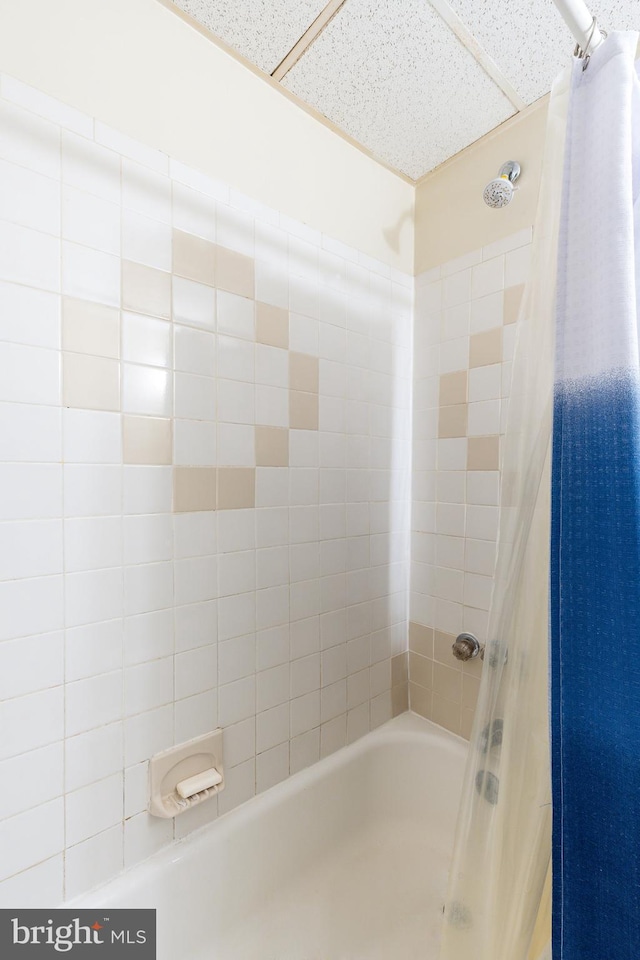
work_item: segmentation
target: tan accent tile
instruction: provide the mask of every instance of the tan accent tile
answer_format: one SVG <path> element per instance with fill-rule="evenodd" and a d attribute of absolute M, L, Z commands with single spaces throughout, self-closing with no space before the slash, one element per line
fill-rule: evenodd
<path fill-rule="evenodd" d="M 254 298 L 254 259 L 220 246 L 217 246 L 215 267 L 216 285 L 219 289 L 252 299 Z"/>
<path fill-rule="evenodd" d="M 145 265 L 124 260 L 122 264 L 122 304 L 124 309 L 139 313 L 168 319 L 171 315 L 171 274 Z"/>
<path fill-rule="evenodd" d="M 281 348 L 288 349 L 289 343 L 289 316 L 287 310 L 261 302 L 256 302 L 256 338 L 257 342 Z"/>
<path fill-rule="evenodd" d="M 433 661 L 416 653 L 410 652 L 409 657 L 409 679 L 412 684 L 414 683 L 427 689 L 432 689 L 433 685 Z"/>
<path fill-rule="evenodd" d="M 291 352 L 289 356 L 289 386 L 291 390 L 303 391 L 309 393 L 318 393 L 319 385 L 319 362 L 318 358 L 311 355 L 301 353 Z"/>
<path fill-rule="evenodd" d="M 439 402 L 441 406 L 457 404 L 462 404 L 467 402 L 467 383 L 468 375 L 466 370 L 462 371 L 457 371 L 441 375 L 439 381 Z"/>
<path fill-rule="evenodd" d="M 461 717 L 461 725 L 460 734 L 465 740 L 470 740 L 472 731 L 475 714 L 474 710 L 467 709 L 463 707 Z"/>
<path fill-rule="evenodd" d="M 66 352 L 63 356 L 63 405 L 67 407 L 99 410 L 120 411 L 120 363 L 116 360 Z"/>
<path fill-rule="evenodd" d="M 411 711 L 427 719 L 431 719 L 432 705 L 432 695 L 431 691 L 416 685 L 417 684 L 409 683 L 409 706 Z"/>
<path fill-rule="evenodd" d="M 317 393 L 308 393 L 292 390 L 289 391 L 289 425 L 291 429 L 314 430 L 318 430 L 319 406 Z"/>
<path fill-rule="evenodd" d="M 392 687 L 391 693 L 392 709 L 392 716 L 395 717 L 405 712 L 409 709 L 408 684 L 406 683 L 398 686 Z"/>
<path fill-rule="evenodd" d="M 497 327 L 492 329 L 475 334 L 470 337 L 469 358 L 469 364 L 470 368 L 482 366 L 502 362 L 502 327 Z"/>
<path fill-rule="evenodd" d="M 228 509 L 253 508 L 255 504 L 255 468 L 241 467 L 222 467 L 217 470 L 218 478 L 218 493 L 217 502 L 219 510 Z"/>
<path fill-rule="evenodd" d="M 461 709 L 459 703 L 454 703 L 445 699 L 434 693 L 432 703 L 432 720 L 437 724 L 449 730 L 455 734 L 459 735 L 461 726 Z"/>
<path fill-rule="evenodd" d="M 503 322 L 505 324 L 515 323 L 517 321 L 525 287 L 523 283 L 518 285 L 504 289 L 504 299 Z"/>
<path fill-rule="evenodd" d="M 123 457 L 124 463 L 133 464 L 150 464 L 163 465 L 172 463 L 172 440 L 171 419 L 129 415 L 125 415 L 123 419 Z"/>
<path fill-rule="evenodd" d="M 207 511 L 216 509 L 216 469 L 212 467 L 174 467 L 173 474 L 173 512 L 184 512 Z"/>
<path fill-rule="evenodd" d="M 406 651 L 391 658 L 391 679 L 392 687 L 401 684 L 405 684 L 408 680 L 408 653 Z"/>
<path fill-rule="evenodd" d="M 215 259 L 216 247 L 214 243 L 180 230 L 174 229 L 172 238 L 173 244 L 173 256 L 172 265 L 173 273 L 180 277 L 187 278 L 204 284 L 215 285 Z"/>
<path fill-rule="evenodd" d="M 463 674 L 462 679 L 462 698 L 461 702 L 463 707 L 471 710 L 475 710 L 477 703 L 480 685 L 479 678 Z"/>
<path fill-rule="evenodd" d="M 499 437 L 495 435 L 483 437 L 472 437 L 468 439 L 467 462 L 467 470 L 495 470 L 499 469 Z"/>
<path fill-rule="evenodd" d="M 434 659 L 437 661 L 457 670 L 461 670 L 461 662 L 455 659 L 452 652 L 452 647 L 455 637 L 440 631 L 434 631 Z"/>
<path fill-rule="evenodd" d="M 255 454 L 257 466 L 289 466 L 289 431 L 285 428 L 266 426 L 255 426 Z"/>
<path fill-rule="evenodd" d="M 62 306 L 62 344 L 63 350 L 117 359 L 120 355 L 120 315 L 118 310 L 101 304 L 65 297 Z"/>
<path fill-rule="evenodd" d="M 434 633 L 433 628 L 425 626 L 419 623 L 411 621 L 409 624 L 409 650 L 430 658 L 433 658 L 433 641 Z"/>
<path fill-rule="evenodd" d="M 483 660 L 479 655 L 476 657 L 462 663 L 462 673 L 468 676 L 479 678 L 481 675 L 483 667 Z"/>
<path fill-rule="evenodd" d="M 433 690 L 441 697 L 459 704 L 461 703 L 462 677 L 461 670 L 450 667 L 438 662 L 434 662 L 433 671 Z"/>
<path fill-rule="evenodd" d="M 456 438 L 465 437 L 467 432 L 467 403 L 448 406 L 440 406 L 439 413 L 438 434 L 439 438 Z"/>

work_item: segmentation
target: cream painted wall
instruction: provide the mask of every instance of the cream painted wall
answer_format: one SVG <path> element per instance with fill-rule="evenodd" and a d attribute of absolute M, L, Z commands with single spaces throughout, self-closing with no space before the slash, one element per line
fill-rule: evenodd
<path fill-rule="evenodd" d="M 414 187 L 355 148 L 155 0 L 0 0 L 0 69 L 134 137 L 339 240 L 405 272 L 413 272 L 414 244 Z"/>
<path fill-rule="evenodd" d="M 504 124 L 444 164 L 417 184 L 415 205 L 416 217 L 415 227 L 416 241 L 415 273 L 419 274 L 431 268 L 513 234 L 534 222 L 537 204 L 543 157 L 548 98 L 544 98 L 523 114 Z M 496 210 L 488 207 L 483 203 L 482 192 L 487 182 L 496 176 L 502 163 L 511 159 L 519 161 L 522 169 L 518 192 L 508 207 Z"/>

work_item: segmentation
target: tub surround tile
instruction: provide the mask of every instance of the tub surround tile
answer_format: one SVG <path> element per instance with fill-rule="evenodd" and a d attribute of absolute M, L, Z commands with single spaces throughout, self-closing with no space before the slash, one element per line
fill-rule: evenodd
<path fill-rule="evenodd" d="M 503 314 L 504 324 L 514 324 L 517 320 L 524 293 L 524 284 L 519 284 L 504 289 L 504 312 Z"/>
<path fill-rule="evenodd" d="M 175 275 L 212 286 L 215 285 L 215 259 L 216 249 L 215 245 L 209 241 L 174 228 L 172 251 L 173 251 L 172 268 Z"/>
<path fill-rule="evenodd" d="M 392 716 L 394 717 L 406 712 L 409 708 L 409 692 L 408 683 L 404 683 L 404 684 L 392 687 L 391 694 L 392 704 Z"/>
<path fill-rule="evenodd" d="M 317 393 L 310 393 L 291 389 L 289 392 L 289 425 L 291 429 L 306 430 L 318 430 L 319 426 L 319 401 Z"/>
<path fill-rule="evenodd" d="M 162 418 L 128 415 L 124 415 L 123 420 L 123 462 L 130 464 L 148 464 L 167 465 L 172 463 L 172 421 L 167 418 Z"/>
<path fill-rule="evenodd" d="M 461 710 L 459 702 L 452 702 L 433 692 L 431 718 L 433 722 L 441 726 L 455 734 L 459 735 L 461 728 Z"/>
<path fill-rule="evenodd" d="M 439 381 L 439 400 L 440 406 L 456 405 L 465 404 L 467 400 L 467 370 L 462 370 L 440 375 Z"/>
<path fill-rule="evenodd" d="M 432 703 L 433 695 L 431 691 L 412 682 L 409 682 L 409 709 L 426 719 L 431 719 L 432 713 Z"/>
<path fill-rule="evenodd" d="M 69 353 L 63 355 L 63 405 L 69 407 L 99 410 L 116 411 L 120 409 L 120 366 L 118 362 L 100 357 Z"/>
<path fill-rule="evenodd" d="M 467 428 L 468 406 L 465 402 L 449 406 L 441 406 L 439 411 L 438 434 L 439 438 L 446 438 L 465 437 L 467 434 Z"/>
<path fill-rule="evenodd" d="M 410 708 L 459 735 L 470 737 L 483 664 L 480 658 L 462 663 L 452 657 L 451 646 L 458 633 L 466 629 L 485 642 L 488 626 L 488 607 L 495 561 L 500 491 L 500 442 L 509 394 L 514 336 L 530 259 L 532 228 L 528 228 L 417 278 L 414 323 L 414 446 L 413 517 L 409 643 Z M 508 488 L 501 492 L 508 502 Z"/>
<path fill-rule="evenodd" d="M 117 359 L 120 355 L 120 318 L 118 310 L 101 304 L 67 297 L 62 297 L 62 348 L 67 351 Z"/>
<path fill-rule="evenodd" d="M 264 426 L 255 426 L 256 466 L 289 467 L 289 431 L 283 428 Z"/>
<path fill-rule="evenodd" d="M 289 320 L 288 311 L 282 308 L 258 301 L 256 305 L 256 342 L 279 348 L 288 349 L 289 345 Z"/>
<path fill-rule="evenodd" d="M 304 353 L 290 352 L 289 357 L 289 386 L 292 391 L 302 391 L 308 393 L 318 393 L 319 387 L 319 362 L 318 358 Z"/>
<path fill-rule="evenodd" d="M 254 262 L 252 258 L 221 246 L 217 246 L 215 257 L 216 285 L 219 289 L 246 298 L 253 298 L 255 285 L 254 274 Z"/>
<path fill-rule="evenodd" d="M 217 473 L 214 467 L 183 467 L 175 466 L 173 470 L 173 509 L 175 513 L 182 512 L 208 511 L 216 509 L 217 499 L 216 491 L 217 487 Z"/>
<path fill-rule="evenodd" d="M 412 620 L 409 624 L 409 650 L 427 658 L 433 658 L 434 644 L 434 633 L 433 628 L 425 626 Z"/>
<path fill-rule="evenodd" d="M 4 862 L 0 899 L 20 893 L 20 903 L 55 902 L 82 892 L 202 825 L 408 708 L 409 657 L 406 652 L 407 549 L 411 331 L 409 322 L 411 281 L 166 157 L 41 95 L 3 103 L 0 83 L 1 179 L 5 184 L 6 216 L 0 220 L 0 334 L 2 361 L 0 403 L 4 521 L 5 563 L 0 562 L 0 660 L 0 719 L 10 734 L 0 748 L 0 760 L 13 774 L 37 751 L 50 775 L 24 804 L 8 793 L 0 827 L 27 837 L 21 861 Z M 145 770 L 150 755 L 220 725 L 225 728 L 228 775 L 225 793 L 173 824 L 152 821 L 146 811 Z M 467 337 L 442 364 L 467 360 Z M 443 396 L 443 407 L 468 402 L 465 392 Z M 424 668 L 432 672 L 433 632 Z M 28 184 L 30 200 L 15 203 Z M 53 845 L 40 842 L 45 827 Z"/>
<path fill-rule="evenodd" d="M 500 440 L 499 436 L 485 436 L 483 437 L 473 437 L 468 439 L 467 460 L 467 469 L 473 471 L 494 471 L 499 469 L 499 460 Z"/>
<path fill-rule="evenodd" d="M 251 508 L 255 507 L 255 495 L 256 477 L 254 468 L 236 467 L 219 467 L 217 471 L 217 504 L 219 510 L 230 510 Z"/>
<path fill-rule="evenodd" d="M 426 689 L 432 689 L 434 681 L 433 678 L 433 661 L 414 652 L 409 652 L 409 674 L 413 682 Z"/>
<path fill-rule="evenodd" d="M 131 261 L 123 260 L 122 265 L 122 305 L 124 309 L 137 313 L 168 319 L 171 317 L 171 274 Z"/>
<path fill-rule="evenodd" d="M 502 362 L 502 328 L 496 326 L 496 328 L 472 335 L 470 338 L 469 351 L 469 365 L 471 368 Z"/>

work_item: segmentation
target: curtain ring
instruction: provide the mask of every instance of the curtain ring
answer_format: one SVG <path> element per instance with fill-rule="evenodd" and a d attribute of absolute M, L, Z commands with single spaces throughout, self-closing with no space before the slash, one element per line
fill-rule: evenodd
<path fill-rule="evenodd" d="M 589 52 L 597 26 L 602 37 L 606 39 L 607 32 L 598 27 L 596 18 L 595 15 L 592 19 L 592 24 L 585 48 L 583 50 L 577 43 L 574 52 L 574 57 L 576 57 L 583 60 L 582 70 L 583 72 L 587 69 L 591 56 Z"/>

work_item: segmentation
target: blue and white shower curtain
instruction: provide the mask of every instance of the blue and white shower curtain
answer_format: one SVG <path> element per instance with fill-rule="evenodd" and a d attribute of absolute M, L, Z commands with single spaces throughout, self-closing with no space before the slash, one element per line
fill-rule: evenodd
<path fill-rule="evenodd" d="M 595 51 L 585 71 L 580 60 L 573 67 L 565 152 L 563 198 L 558 247 L 556 350 L 553 433 L 551 549 L 551 708 L 553 811 L 553 960 L 640 960 L 640 365 L 638 335 L 640 312 L 640 85 L 636 65 L 637 33 L 616 33 Z"/>

